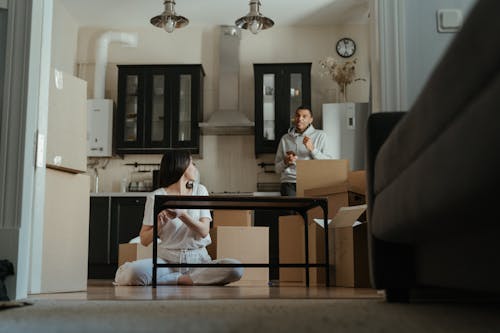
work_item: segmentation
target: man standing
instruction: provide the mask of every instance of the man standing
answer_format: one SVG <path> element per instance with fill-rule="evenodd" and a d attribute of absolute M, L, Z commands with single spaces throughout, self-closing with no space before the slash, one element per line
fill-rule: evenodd
<path fill-rule="evenodd" d="M 315 129 L 312 124 L 313 120 L 313 115 L 309 106 L 300 106 L 296 109 L 294 121 L 295 126 L 290 128 L 287 134 L 283 135 L 278 146 L 275 159 L 275 171 L 281 174 L 281 184 L 280 191 L 282 196 L 296 196 L 296 160 L 327 159 L 332 159 L 329 155 L 324 152 L 326 141 L 326 136 L 323 131 Z"/>

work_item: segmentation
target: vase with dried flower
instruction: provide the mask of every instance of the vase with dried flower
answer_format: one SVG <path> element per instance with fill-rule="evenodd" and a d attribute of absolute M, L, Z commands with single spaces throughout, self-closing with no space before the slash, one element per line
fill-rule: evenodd
<path fill-rule="evenodd" d="M 330 76 L 330 78 L 338 84 L 341 95 L 342 102 L 347 102 L 347 87 L 352 83 L 360 80 L 367 81 L 363 78 L 356 78 L 356 67 L 357 59 L 349 60 L 342 62 L 338 62 L 335 58 L 331 57 L 327 57 L 322 60 L 318 61 L 322 69 L 321 74 Z"/>

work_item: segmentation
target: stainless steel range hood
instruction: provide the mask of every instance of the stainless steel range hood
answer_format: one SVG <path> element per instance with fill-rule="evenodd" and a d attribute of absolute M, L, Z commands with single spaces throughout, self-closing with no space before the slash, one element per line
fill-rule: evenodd
<path fill-rule="evenodd" d="M 218 110 L 212 113 L 207 121 L 199 123 L 202 134 L 209 135 L 247 135 L 254 134 L 254 127 L 255 123 L 249 120 L 244 114 L 239 111 L 239 52 L 241 33 L 240 29 L 235 26 L 221 26 L 220 30 L 219 61 Z"/>

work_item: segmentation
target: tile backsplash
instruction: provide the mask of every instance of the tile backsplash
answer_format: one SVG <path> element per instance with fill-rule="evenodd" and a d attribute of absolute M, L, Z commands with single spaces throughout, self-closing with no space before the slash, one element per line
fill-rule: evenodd
<path fill-rule="evenodd" d="M 257 165 L 262 162 L 269 163 L 274 163 L 274 155 L 270 154 L 256 158 L 254 152 L 254 137 L 250 135 L 234 136 L 213 136 L 209 135 L 203 137 L 203 151 L 202 156 L 192 156 L 200 172 L 200 182 L 206 186 L 209 192 L 222 192 L 226 191 L 237 192 L 250 192 L 257 191 L 257 183 L 268 183 L 279 182 L 279 175 L 272 172 L 273 168 L 268 166 L 264 169 Z M 157 167 L 151 166 L 133 166 L 127 164 L 136 163 L 159 164 L 161 160 L 161 155 L 125 155 L 124 157 L 100 158 L 88 158 L 88 173 L 91 177 L 91 191 L 95 191 L 95 181 L 96 171 L 99 178 L 99 192 L 121 192 L 123 182 L 128 184 L 133 183 L 138 189 L 147 187 L 152 181 L 152 170 Z"/>

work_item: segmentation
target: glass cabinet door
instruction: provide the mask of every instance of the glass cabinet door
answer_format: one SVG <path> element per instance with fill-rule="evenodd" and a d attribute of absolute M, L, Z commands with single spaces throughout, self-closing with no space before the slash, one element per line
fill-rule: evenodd
<path fill-rule="evenodd" d="M 263 135 L 264 140 L 269 141 L 275 141 L 275 131 L 276 119 L 275 115 L 276 111 L 276 100 L 275 96 L 276 91 L 275 78 L 275 74 L 263 74 L 263 88 L 262 92 L 263 96 L 262 101 L 263 99 L 263 121 L 262 125 Z"/>
<path fill-rule="evenodd" d="M 295 112 L 297 108 L 303 104 L 302 99 L 302 73 L 290 73 L 290 83 L 289 108 L 290 122 L 289 127 L 295 126 L 293 122 L 295 117 Z"/>
<path fill-rule="evenodd" d="M 150 121 L 151 130 L 150 135 L 151 142 L 155 143 L 159 142 L 163 142 L 166 134 L 165 121 L 165 115 L 166 93 L 165 95 L 166 80 L 165 75 L 153 75 L 152 81 L 151 98 L 152 103 L 151 108 L 152 111 Z"/>
<path fill-rule="evenodd" d="M 301 105 L 310 105 L 311 96 L 310 87 L 310 75 L 311 63 L 276 63 L 274 64 L 254 64 L 255 96 L 255 151 L 256 155 L 264 153 L 275 153 L 282 136 L 286 134 L 290 127 L 294 126 L 294 122 L 295 110 Z"/>
<path fill-rule="evenodd" d="M 201 65 L 118 65 L 118 99 L 117 114 L 114 120 L 116 149 L 116 154 L 141 154 L 145 153 L 160 154 L 172 149 L 186 149 L 195 154 L 199 153 L 200 134 L 198 123 L 203 114 L 203 86 L 204 72 Z"/>
<path fill-rule="evenodd" d="M 137 142 L 138 140 L 138 115 L 139 97 L 138 93 L 139 85 L 139 79 L 138 75 L 128 75 L 126 78 L 126 85 L 125 108 L 124 127 L 123 136 L 122 140 L 126 143 Z"/>
<path fill-rule="evenodd" d="M 179 78 L 179 117 L 177 126 L 178 130 L 177 137 L 177 141 L 180 142 L 191 141 L 191 137 L 192 107 L 191 103 L 192 99 L 192 76 L 189 74 L 181 74 Z"/>

